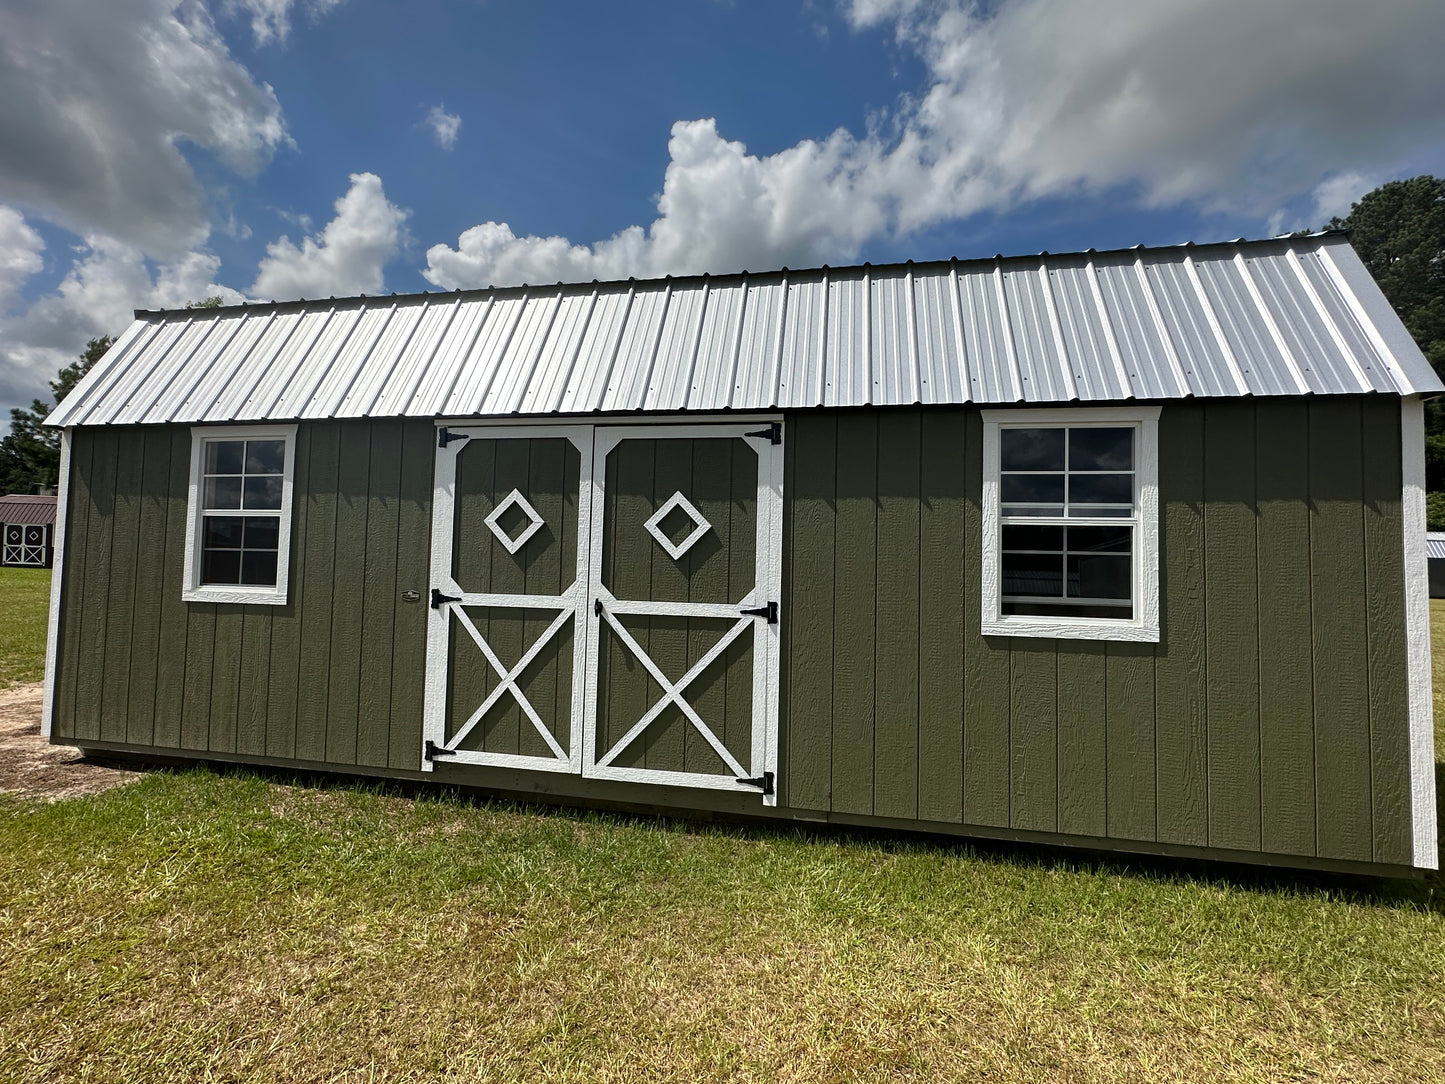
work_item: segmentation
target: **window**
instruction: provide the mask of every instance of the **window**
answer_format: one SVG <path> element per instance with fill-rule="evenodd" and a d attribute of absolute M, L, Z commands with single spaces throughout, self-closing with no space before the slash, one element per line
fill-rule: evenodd
<path fill-rule="evenodd" d="M 189 601 L 242 602 L 277 604 L 286 603 L 295 426 L 232 428 L 193 428 L 184 598 Z"/>
<path fill-rule="evenodd" d="M 1157 407 L 991 411 L 984 411 L 983 566 L 982 619 L 984 634 L 1151 641 L 1159 640 L 1158 589 Z"/>

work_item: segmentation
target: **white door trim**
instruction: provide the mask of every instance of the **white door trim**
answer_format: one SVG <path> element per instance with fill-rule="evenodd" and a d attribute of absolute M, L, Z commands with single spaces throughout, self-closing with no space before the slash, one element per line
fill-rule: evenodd
<path fill-rule="evenodd" d="M 587 653 L 582 775 L 593 778 L 759 793 L 759 788 L 741 780 L 771 777 L 775 784 L 762 794 L 764 806 L 776 806 L 777 751 L 781 622 L 771 623 L 761 616 L 750 619 L 754 631 L 751 763 L 740 777 L 613 766 L 610 760 L 670 703 L 675 703 L 716 752 L 721 744 L 680 694 L 705 663 L 700 661 L 677 683 L 670 682 L 616 619 L 616 614 L 639 614 L 738 618 L 739 610 L 781 601 L 781 542 L 783 445 L 755 432 L 758 425 L 783 427 L 779 418 L 765 418 L 706 423 L 599 426 L 593 441 L 591 562 L 588 597 L 594 601 L 587 615 Z M 741 438 L 758 454 L 755 557 L 758 573 L 751 589 L 732 605 L 617 600 L 601 583 L 604 524 L 605 461 L 610 451 L 627 439 L 701 438 Z M 598 687 L 601 625 L 605 618 L 665 691 L 662 697 L 601 760 L 597 757 Z M 705 657 L 709 663 L 748 626 L 740 620 Z M 724 748 L 719 754 L 732 771 L 743 767 Z"/>
<path fill-rule="evenodd" d="M 446 427 L 453 438 L 436 449 L 430 586 L 455 600 L 431 607 L 428 619 L 427 655 L 421 771 L 432 772 L 435 761 L 426 754 L 429 748 L 441 749 L 447 762 L 579 774 L 582 769 L 582 715 L 586 687 L 582 677 L 586 663 L 586 614 L 591 508 L 592 428 L 588 426 L 535 426 L 454 425 Z M 558 439 L 566 439 L 580 452 L 575 580 L 560 596 L 465 592 L 452 576 L 457 454 L 473 439 Z M 568 723 L 568 748 L 563 751 L 515 683 L 539 651 L 563 628 L 569 615 L 574 623 L 572 702 Z M 501 679 L 488 698 L 448 743 L 445 732 L 450 626 L 453 615 L 477 645 Z M 553 753 L 552 757 L 455 749 L 490 707 L 510 691 L 533 726 L 540 731 Z M 510 671 L 503 665 L 463 610 L 469 605 L 525 609 L 556 609 L 557 616 Z"/>

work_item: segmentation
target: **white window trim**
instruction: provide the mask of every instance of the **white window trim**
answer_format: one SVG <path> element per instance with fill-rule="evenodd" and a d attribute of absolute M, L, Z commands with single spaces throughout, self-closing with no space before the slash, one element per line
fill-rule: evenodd
<path fill-rule="evenodd" d="M 1086 407 L 982 411 L 983 437 L 982 578 L 982 634 L 1048 638 L 1159 642 L 1159 584 L 1158 431 L 1159 406 L 1125 407 Z M 1135 467 L 1138 490 L 1137 528 L 1134 533 L 1133 572 L 1134 617 L 1128 620 L 1109 618 L 1001 614 L 1001 517 L 999 483 L 1000 473 L 1000 428 L 1007 426 L 1115 425 L 1136 424 L 1140 435 Z"/>
<path fill-rule="evenodd" d="M 187 510 L 187 526 L 182 599 L 188 602 L 203 602 L 284 605 L 288 599 L 294 462 L 297 425 L 259 426 L 193 426 Z M 277 559 L 277 582 L 274 587 L 233 585 L 206 586 L 199 583 L 201 565 L 200 552 L 201 534 L 197 528 L 201 517 L 201 480 L 204 462 L 202 451 L 204 440 L 285 439 L 285 448 Z"/>

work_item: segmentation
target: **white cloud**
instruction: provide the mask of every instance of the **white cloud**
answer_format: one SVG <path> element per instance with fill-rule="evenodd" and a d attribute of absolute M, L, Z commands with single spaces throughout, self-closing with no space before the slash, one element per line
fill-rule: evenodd
<path fill-rule="evenodd" d="M 173 262 L 152 268 L 139 248 L 112 239 L 88 237 L 79 258 L 55 291 L 36 300 L 23 314 L 0 320 L 0 409 L 27 402 L 36 397 L 48 398 L 47 381 L 73 360 L 89 339 L 107 334 L 118 335 L 131 321 L 134 308 L 174 308 L 217 294 L 231 304 L 245 299 L 240 293 L 214 281 L 220 262 L 217 256 L 201 250 L 186 252 Z"/>
<path fill-rule="evenodd" d="M 284 45 L 290 33 L 292 11 L 304 8 L 313 22 L 341 4 L 345 0 L 308 0 L 304 4 L 297 0 L 225 0 L 224 9 L 228 14 L 244 14 L 250 17 L 254 39 L 259 46 L 274 42 Z"/>
<path fill-rule="evenodd" d="M 1307 195 L 1320 210 L 1351 185 L 1343 178 L 1386 176 L 1445 134 L 1445 66 L 1438 64 L 1438 42 L 1445 38 L 1445 5 L 1436 0 L 1393 0 L 1382 7 L 1345 0 L 1156 0 L 1146 5 L 1078 0 L 1009 0 L 989 5 L 937 0 L 851 0 L 844 10 L 854 29 L 886 28 L 926 63 L 930 83 L 855 136 L 843 131 L 766 156 L 749 155 L 741 144 L 723 140 L 711 119 L 674 124 L 657 218 L 587 246 L 558 237 L 517 237 L 506 223 L 488 222 L 463 232 L 455 245 L 428 249 L 425 277 L 445 287 L 795 265 L 850 258 L 871 238 L 903 235 L 985 211 L 1005 211 L 1031 199 L 1120 190 L 1146 206 L 1178 204 L 1259 216 Z"/>
<path fill-rule="evenodd" d="M 449 113 L 440 105 L 435 105 L 429 111 L 424 123 L 429 126 L 439 146 L 446 151 L 451 151 L 455 146 L 462 121 L 459 115 Z"/>
<path fill-rule="evenodd" d="M 43 261 L 40 255 L 45 246 L 43 240 L 25 221 L 24 216 L 12 208 L 0 204 L 0 314 L 13 307 L 19 299 L 19 289 L 30 276 L 42 269 Z"/>
<path fill-rule="evenodd" d="M 202 189 L 179 147 L 185 142 L 213 153 L 227 168 L 246 175 L 260 168 L 288 138 L 277 96 L 231 57 L 205 8 L 196 0 L 23 0 L 0 7 L 0 182 L 0 197 L 82 236 L 102 235 L 128 243 L 155 257 L 172 260 L 206 240 L 209 214 Z"/>
<path fill-rule="evenodd" d="M 317 236 L 304 237 L 299 247 L 284 236 L 269 245 L 250 293 L 255 296 L 283 300 L 296 298 L 381 292 L 384 264 L 396 255 L 404 238 L 403 228 L 409 212 L 390 203 L 385 196 L 380 178 L 370 172 L 350 175 L 351 188 L 334 204 L 336 215 Z"/>

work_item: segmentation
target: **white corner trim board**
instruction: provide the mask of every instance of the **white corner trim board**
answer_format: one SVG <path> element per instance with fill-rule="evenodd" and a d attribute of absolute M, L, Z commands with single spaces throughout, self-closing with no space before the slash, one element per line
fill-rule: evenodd
<path fill-rule="evenodd" d="M 52 532 L 53 551 L 51 592 L 50 596 L 44 676 L 41 736 L 48 739 L 52 734 L 58 648 L 59 625 L 63 583 L 65 532 L 66 528 L 72 429 L 64 428 L 61 437 L 56 520 Z"/>
<path fill-rule="evenodd" d="M 1434 768 L 1434 730 L 1432 697 L 1431 647 L 1427 558 L 1425 548 L 1426 517 L 1424 459 L 1425 450 L 1423 401 L 1415 397 L 1403 398 L 1401 407 L 1402 461 L 1402 520 L 1408 683 L 1408 702 L 1413 866 L 1425 869 L 1439 869 Z"/>

